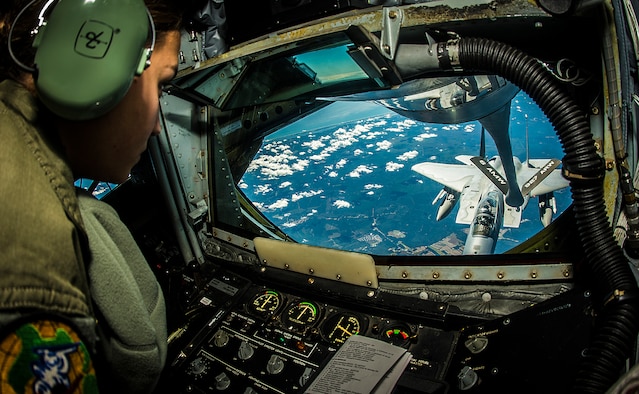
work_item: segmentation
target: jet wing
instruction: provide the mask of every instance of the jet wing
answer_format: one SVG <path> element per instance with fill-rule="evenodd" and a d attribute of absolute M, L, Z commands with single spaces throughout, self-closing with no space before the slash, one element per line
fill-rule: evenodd
<path fill-rule="evenodd" d="M 460 155 L 455 158 L 463 164 L 421 163 L 412 166 L 412 170 L 453 190 L 460 193 L 459 206 L 456 218 L 456 223 L 463 224 L 470 224 L 474 218 L 476 207 L 482 197 L 482 192 L 485 187 L 481 182 L 484 177 L 479 169 L 475 166 L 471 160 L 473 156 L 465 155 Z"/>
<path fill-rule="evenodd" d="M 469 183 L 473 176 L 476 176 L 479 172 L 476 168 L 466 165 L 453 164 L 433 163 L 426 162 L 416 164 L 410 169 L 455 191 L 460 193 L 464 190 L 465 185 Z"/>
<path fill-rule="evenodd" d="M 533 159 L 528 162 L 536 168 L 530 168 L 523 165 L 518 172 L 518 182 L 524 195 L 528 194 L 532 197 L 552 192 L 569 186 L 569 182 L 562 176 L 561 171 L 555 168 L 561 163 L 558 159 L 543 160 L 541 159 Z"/>

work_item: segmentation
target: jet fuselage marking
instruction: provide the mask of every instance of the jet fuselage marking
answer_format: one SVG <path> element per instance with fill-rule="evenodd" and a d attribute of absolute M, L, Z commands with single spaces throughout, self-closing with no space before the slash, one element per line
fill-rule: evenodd
<path fill-rule="evenodd" d="M 483 173 L 487 176 L 490 181 L 497 186 L 502 193 L 507 194 L 508 190 L 507 180 L 487 161 L 483 157 L 475 156 L 470 159 L 473 164 Z"/>
<path fill-rule="evenodd" d="M 521 190 L 523 194 L 528 194 L 551 173 L 551 171 L 558 167 L 561 161 L 555 159 L 551 159 L 527 181 L 524 184 Z"/>

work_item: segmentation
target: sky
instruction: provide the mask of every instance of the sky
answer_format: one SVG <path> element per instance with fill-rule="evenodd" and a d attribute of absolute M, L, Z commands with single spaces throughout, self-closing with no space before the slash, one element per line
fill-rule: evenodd
<path fill-rule="evenodd" d="M 391 113 L 391 111 L 377 104 L 370 102 L 334 102 L 327 106 L 277 131 L 275 138 L 281 138 L 303 132 L 339 125 L 353 121 L 360 120 Z"/>

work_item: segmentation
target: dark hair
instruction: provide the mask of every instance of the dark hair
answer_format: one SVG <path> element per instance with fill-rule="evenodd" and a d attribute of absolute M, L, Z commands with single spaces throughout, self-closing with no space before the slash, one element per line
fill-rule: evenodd
<path fill-rule="evenodd" d="M 0 0 L 0 80 L 9 79 L 19 80 L 23 71 L 12 59 L 8 50 L 8 42 L 11 25 L 22 10 L 28 7 L 20 17 L 20 19 L 13 29 L 12 40 L 12 51 L 21 62 L 29 65 L 35 54 L 32 46 L 33 38 L 31 32 L 37 25 L 37 16 L 47 0 Z M 186 20 L 198 10 L 204 6 L 208 0 L 144 0 L 147 7 L 153 18 L 157 36 L 156 40 L 161 43 L 166 33 L 182 29 L 186 24 Z"/>

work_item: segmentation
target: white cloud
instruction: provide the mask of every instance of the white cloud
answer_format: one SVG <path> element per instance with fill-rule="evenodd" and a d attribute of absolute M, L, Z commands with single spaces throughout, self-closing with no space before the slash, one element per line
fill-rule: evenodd
<path fill-rule="evenodd" d="M 314 140 L 316 141 L 311 141 L 302 143 L 301 146 L 305 147 L 309 147 L 312 150 L 316 150 L 326 146 L 321 140 Z"/>
<path fill-rule="evenodd" d="M 362 136 L 361 138 L 365 140 L 371 140 L 377 138 L 381 136 L 387 135 L 388 133 L 384 131 L 371 131 Z"/>
<path fill-rule="evenodd" d="M 291 166 L 292 169 L 296 171 L 302 171 L 306 169 L 306 166 L 307 168 L 309 164 L 309 160 L 299 160 Z"/>
<path fill-rule="evenodd" d="M 443 131 L 444 130 L 451 131 L 458 130 L 460 129 L 460 125 L 456 124 L 450 124 L 448 125 L 442 126 Z"/>
<path fill-rule="evenodd" d="M 388 127 L 387 130 L 391 132 L 401 132 L 417 123 L 414 120 L 410 119 L 406 119 L 400 122 L 394 122 L 392 123 L 396 126 L 394 127 Z"/>
<path fill-rule="evenodd" d="M 387 150 L 391 148 L 392 144 L 390 141 L 384 140 L 385 141 L 378 142 L 376 143 L 377 149 L 378 150 Z"/>
<path fill-rule="evenodd" d="M 389 172 L 392 172 L 397 171 L 405 166 L 403 165 L 405 164 L 391 162 L 387 162 L 389 163 L 386 163 L 386 167 L 385 170 Z"/>
<path fill-rule="evenodd" d="M 360 165 L 354 170 L 350 172 L 347 176 L 352 177 L 360 177 L 361 174 L 364 173 L 368 174 L 373 172 L 373 169 L 377 168 L 375 167 L 377 166 L 372 166 Z"/>
<path fill-rule="evenodd" d="M 338 169 L 340 169 L 344 167 L 348 162 L 349 161 L 345 159 L 341 159 L 335 164 L 335 168 Z"/>
<path fill-rule="evenodd" d="M 307 191 L 296 193 L 293 194 L 292 198 L 292 202 L 295 202 L 303 198 L 310 197 L 323 193 L 323 190 L 318 190 L 316 191 Z"/>
<path fill-rule="evenodd" d="M 288 187 L 292 185 L 292 183 L 288 181 L 284 181 L 286 182 L 282 182 L 279 187 L 280 189 Z"/>
<path fill-rule="evenodd" d="M 319 154 L 310 156 L 309 159 L 314 161 L 316 162 L 320 162 L 326 159 L 331 156 L 327 153 L 321 153 Z"/>
<path fill-rule="evenodd" d="M 406 152 L 398 156 L 397 157 L 398 160 L 403 161 L 407 161 L 414 158 L 418 155 L 418 152 L 414 150 L 412 151 Z"/>
<path fill-rule="evenodd" d="M 305 222 L 308 220 L 308 215 L 307 217 L 303 217 L 297 220 L 287 220 L 284 224 L 283 222 L 282 226 L 288 228 L 296 227 L 296 226 Z"/>
<path fill-rule="evenodd" d="M 414 140 L 420 142 L 425 140 L 426 139 L 433 138 L 439 136 L 435 133 L 423 133 L 415 137 L 413 137 Z"/>
<path fill-rule="evenodd" d="M 351 206 L 352 205 L 348 202 L 344 200 L 336 200 L 333 204 L 333 206 L 337 207 L 338 209 L 345 208 L 350 208 Z"/>
<path fill-rule="evenodd" d="M 273 190 L 270 184 L 263 184 L 259 185 L 255 185 L 254 192 L 254 194 L 266 194 L 272 191 Z"/>
<path fill-rule="evenodd" d="M 287 207 L 289 203 L 288 199 L 283 198 L 285 199 L 280 199 L 278 200 L 274 203 L 266 207 L 269 210 L 281 209 Z"/>
<path fill-rule="evenodd" d="M 289 145 L 279 142 L 273 142 L 265 145 L 262 149 L 272 154 L 263 154 L 255 158 L 248 166 L 247 172 L 258 171 L 268 179 L 275 179 L 284 176 L 292 175 L 296 171 L 303 171 L 308 165 L 308 160 L 299 160 L 293 153 Z M 292 165 L 288 163 L 294 163 Z"/>

